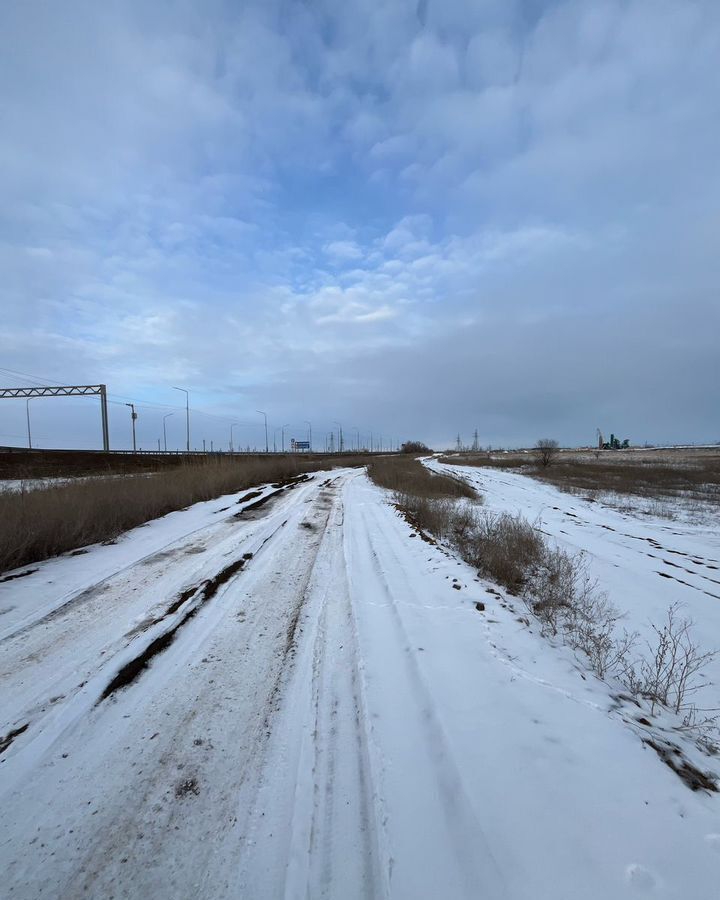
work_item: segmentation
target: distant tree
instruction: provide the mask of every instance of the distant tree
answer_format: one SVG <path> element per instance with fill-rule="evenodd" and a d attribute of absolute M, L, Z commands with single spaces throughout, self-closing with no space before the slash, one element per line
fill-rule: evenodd
<path fill-rule="evenodd" d="M 432 452 L 430 448 L 422 442 L 418 441 L 406 441 L 401 446 L 401 452 L 410 454 L 427 453 Z"/>
<path fill-rule="evenodd" d="M 548 467 L 552 462 L 559 450 L 559 445 L 557 441 L 553 439 L 546 438 L 538 440 L 534 451 L 539 463 L 543 467 Z"/>

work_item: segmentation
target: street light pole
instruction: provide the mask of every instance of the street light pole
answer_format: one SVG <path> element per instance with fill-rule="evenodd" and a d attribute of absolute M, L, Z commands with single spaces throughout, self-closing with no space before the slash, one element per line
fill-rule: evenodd
<path fill-rule="evenodd" d="M 28 449 L 32 449 L 31 434 L 30 418 L 29 407 L 29 399 L 27 399 L 26 402 L 27 429 L 28 437 Z"/>
<path fill-rule="evenodd" d="M 230 427 L 230 452 L 232 455 L 233 451 L 233 428 L 239 426 L 240 423 L 235 422 L 237 423 L 232 423 Z"/>
<path fill-rule="evenodd" d="M 268 435 L 267 414 L 263 411 L 257 410 L 255 411 L 264 416 L 265 428 L 265 432 L 266 448 L 265 452 L 268 453 L 269 451 Z"/>
<path fill-rule="evenodd" d="M 187 389 L 176 387 L 172 388 L 186 393 L 186 449 L 189 454 L 190 451 L 190 430 L 189 407 L 189 392 Z"/>
<path fill-rule="evenodd" d="M 308 425 L 308 442 L 309 446 L 308 448 L 309 452 L 312 452 L 312 426 L 310 421 L 304 419 L 304 423 Z"/>
<path fill-rule="evenodd" d="M 289 423 L 287 423 L 281 426 L 281 432 L 282 450 L 283 454 L 285 452 L 284 433 L 284 428 L 289 427 Z"/>
<path fill-rule="evenodd" d="M 166 425 L 166 419 L 174 414 L 170 413 L 163 416 L 163 433 L 164 447 L 164 451 L 167 452 L 167 448 Z"/>
<path fill-rule="evenodd" d="M 125 405 L 131 408 L 132 433 L 133 437 L 133 452 L 136 453 L 136 433 L 135 422 L 138 417 L 133 403 L 126 403 Z"/>
<path fill-rule="evenodd" d="M 333 424 L 338 424 L 338 452 L 343 452 L 343 437 L 342 426 L 340 422 L 333 420 Z"/>

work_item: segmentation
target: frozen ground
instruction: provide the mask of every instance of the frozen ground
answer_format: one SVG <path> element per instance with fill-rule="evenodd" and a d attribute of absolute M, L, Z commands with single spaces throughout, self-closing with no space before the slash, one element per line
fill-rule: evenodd
<path fill-rule="evenodd" d="M 648 621 L 661 624 L 671 603 L 681 602 L 683 614 L 693 618 L 697 624 L 695 635 L 705 650 L 720 649 L 720 514 L 703 523 L 670 521 L 663 517 L 638 516 L 597 501 L 586 500 L 529 477 L 498 469 L 451 466 L 428 461 L 429 468 L 462 475 L 482 493 L 488 511 L 519 513 L 532 522 L 538 522 L 543 532 L 558 544 L 573 552 L 585 552 L 591 573 L 616 606 L 626 614 L 624 627 L 649 635 Z M 704 699 L 713 707 L 720 707 L 720 654 L 706 674 L 716 688 L 709 688 Z"/>
<path fill-rule="evenodd" d="M 645 897 L 709 900 L 716 897 L 720 865 L 720 829 L 717 797 L 690 791 L 613 709 L 607 687 L 581 675 L 574 659 L 520 623 L 511 603 L 462 563 L 417 537 L 362 472 L 343 470 L 312 476 L 252 510 L 259 497 L 227 497 L 175 513 L 125 535 L 117 544 L 39 564 L 31 574 L 0 584 L 0 736 L 1 870 L 4 897 L 303 898 L 488 898 L 492 900 L 600 900 Z M 646 548 L 662 558 L 670 548 L 698 560 L 691 537 L 663 534 L 662 546 Z M 634 564 L 623 542 L 608 551 L 607 570 Z M 632 567 L 610 587 L 623 584 L 626 598 L 642 583 Z M 565 527 L 569 541 L 591 525 Z M 704 546 L 704 564 L 720 555 Z M 658 609 L 666 598 L 647 589 Z M 702 595 L 714 610 L 719 600 Z"/>

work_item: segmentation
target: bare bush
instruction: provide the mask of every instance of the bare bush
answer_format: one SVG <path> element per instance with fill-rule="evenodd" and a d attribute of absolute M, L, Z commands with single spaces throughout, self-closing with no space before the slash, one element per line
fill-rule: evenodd
<path fill-rule="evenodd" d="M 629 656 L 637 640 L 637 635 L 623 630 L 622 635 L 617 635 L 617 624 L 622 618 L 621 613 L 610 601 L 605 592 L 599 590 L 596 582 L 589 578 L 583 562 L 576 559 L 575 579 L 573 596 L 563 623 L 564 636 L 568 644 L 585 655 L 594 673 L 602 679 L 625 670 Z"/>
<path fill-rule="evenodd" d="M 410 494 L 395 494 L 394 498 L 396 503 L 409 519 L 416 527 L 441 539 L 449 538 L 452 526 L 454 509 L 452 501 L 447 499 L 433 499 L 415 496 Z"/>
<path fill-rule="evenodd" d="M 402 444 L 400 449 L 402 453 L 413 454 L 425 454 L 433 452 L 428 446 L 422 442 L 418 441 L 407 441 Z"/>
<path fill-rule="evenodd" d="M 579 590 L 579 584 L 581 577 L 581 569 L 578 558 L 572 556 L 560 549 L 552 549 L 543 543 L 539 562 L 529 576 L 526 592 L 530 606 L 542 624 L 543 631 L 555 635 L 566 620 L 570 618 Z"/>
<path fill-rule="evenodd" d="M 513 593 L 519 593 L 527 580 L 529 573 L 543 560 L 543 539 L 539 531 L 520 515 L 514 516 L 508 513 L 488 514 L 479 517 L 471 534 L 465 534 L 461 550 L 466 560 Z"/>
<path fill-rule="evenodd" d="M 665 623 L 661 626 L 650 623 L 655 637 L 654 643 L 647 642 L 648 656 L 643 657 L 625 672 L 627 685 L 636 693 L 649 701 L 653 713 L 658 704 L 669 708 L 678 714 L 691 708 L 688 698 L 702 688 L 708 686 L 706 682 L 698 683 L 698 676 L 717 655 L 717 651 L 701 651 L 692 634 L 693 620 L 679 617 L 680 603 L 674 603 L 669 607 Z"/>
<path fill-rule="evenodd" d="M 538 441 L 534 451 L 537 459 L 539 463 L 543 468 L 547 468 L 552 462 L 559 451 L 559 444 L 555 439 L 543 438 Z"/>

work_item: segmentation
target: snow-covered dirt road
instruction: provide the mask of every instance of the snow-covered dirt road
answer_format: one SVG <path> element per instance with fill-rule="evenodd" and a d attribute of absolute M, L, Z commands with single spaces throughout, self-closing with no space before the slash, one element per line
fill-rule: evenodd
<path fill-rule="evenodd" d="M 39 564 L 30 575 L 0 583 L 0 861 L 3 897 L 254 898 L 488 898 L 492 900 L 599 900 L 644 897 L 712 900 L 720 877 L 720 828 L 716 798 L 690 791 L 610 709 L 605 689 L 580 676 L 574 660 L 519 623 L 511 602 L 497 595 L 466 566 L 417 536 L 361 471 L 335 470 L 289 486 L 252 509 L 275 489 L 199 504 L 128 533 L 117 544 Z"/>

